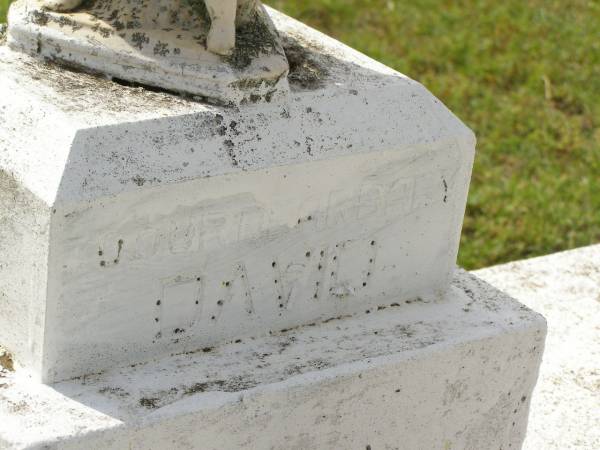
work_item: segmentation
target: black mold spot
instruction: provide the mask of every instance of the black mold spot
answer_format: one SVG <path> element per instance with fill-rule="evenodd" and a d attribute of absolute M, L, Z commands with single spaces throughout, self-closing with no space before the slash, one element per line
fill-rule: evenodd
<path fill-rule="evenodd" d="M 139 400 L 139 405 L 148 409 L 154 409 L 158 408 L 158 404 L 160 400 L 157 398 L 150 398 L 144 397 Z"/>
<path fill-rule="evenodd" d="M 145 184 L 146 180 L 142 177 L 138 175 L 132 178 L 132 180 L 137 186 L 142 186 Z"/>
<path fill-rule="evenodd" d="M 247 68 L 251 64 L 253 59 L 265 53 L 274 53 L 278 52 L 278 47 L 275 36 L 259 13 L 255 12 L 253 18 L 236 29 L 236 44 L 232 55 L 224 59 L 236 69 L 241 70 Z"/>
<path fill-rule="evenodd" d="M 140 50 L 142 50 L 144 46 L 144 45 L 149 43 L 149 38 L 145 33 L 139 32 L 134 32 L 131 37 L 133 45 Z"/>
<path fill-rule="evenodd" d="M 169 54 L 171 52 L 168 48 L 168 44 L 160 41 L 158 41 L 155 45 L 153 49 L 153 51 L 154 55 L 163 56 L 163 57 Z"/>
<path fill-rule="evenodd" d="M 315 90 L 322 87 L 329 73 L 326 65 L 333 66 L 333 59 L 326 55 L 321 54 L 307 48 L 306 45 L 293 38 L 286 36 L 283 43 L 285 52 L 289 63 L 290 69 L 288 77 L 291 87 L 304 90 Z M 311 112 L 312 109 L 307 108 L 307 112 Z"/>

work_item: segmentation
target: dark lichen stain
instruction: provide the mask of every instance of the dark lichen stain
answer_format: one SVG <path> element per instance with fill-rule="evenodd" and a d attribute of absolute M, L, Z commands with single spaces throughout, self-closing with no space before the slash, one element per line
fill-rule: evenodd
<path fill-rule="evenodd" d="M 149 38 L 145 33 L 141 32 L 134 32 L 131 37 L 134 47 L 139 48 L 137 49 L 142 50 L 145 44 L 149 43 Z"/>
<path fill-rule="evenodd" d="M 0 350 L 0 368 L 1 368 L 8 371 L 14 371 L 14 364 L 12 354 L 5 350 Z"/>
<path fill-rule="evenodd" d="M 0 46 L 5 44 L 7 39 L 7 28 L 6 24 L 0 24 Z"/>
<path fill-rule="evenodd" d="M 232 140 L 228 139 L 223 142 L 226 152 L 230 159 L 233 166 L 235 167 L 239 164 L 235 153 L 234 150 L 235 145 Z"/>
<path fill-rule="evenodd" d="M 231 56 L 226 57 L 225 60 L 233 67 L 238 70 L 242 70 L 250 66 L 253 60 L 264 54 L 275 54 L 283 52 L 278 44 L 278 37 L 275 31 L 270 28 L 265 17 L 259 11 L 255 11 L 250 19 L 238 26 L 236 30 L 236 44 Z"/>
<path fill-rule="evenodd" d="M 140 407 L 141 406 L 148 409 L 154 409 L 158 408 L 158 404 L 161 400 L 159 398 L 151 397 L 153 398 L 144 397 L 139 400 Z"/>
<path fill-rule="evenodd" d="M 43 26 L 47 25 L 50 20 L 50 18 L 49 14 L 43 11 L 37 10 L 33 10 L 30 14 L 31 20 L 34 24 L 39 26 Z"/>
<path fill-rule="evenodd" d="M 144 185 L 146 181 L 145 178 L 142 177 L 138 175 L 136 175 L 136 176 L 132 178 L 132 180 L 136 185 L 141 187 L 142 186 Z"/>
<path fill-rule="evenodd" d="M 283 36 L 283 46 L 289 65 L 289 72 L 288 79 L 291 87 L 300 90 L 315 90 L 323 87 L 325 81 L 329 75 L 329 68 L 334 64 L 334 59 L 330 56 L 323 53 L 318 49 L 309 47 L 309 44 L 291 36 Z"/>
<path fill-rule="evenodd" d="M 118 387 L 111 387 L 107 386 L 102 388 L 97 391 L 101 394 L 109 394 L 120 397 L 128 397 L 130 394 L 123 389 Z"/>
<path fill-rule="evenodd" d="M 158 41 L 155 45 L 153 51 L 154 55 L 164 57 L 170 53 L 170 52 L 168 44 L 160 41 Z"/>
<path fill-rule="evenodd" d="M 192 395 L 197 393 L 218 391 L 221 392 L 239 392 L 256 386 L 258 382 L 252 379 L 245 378 L 240 376 L 225 380 L 217 380 L 205 382 L 199 382 L 187 387 L 183 389 L 184 395 Z"/>
<path fill-rule="evenodd" d="M 101 24 L 97 24 L 92 27 L 92 31 L 101 35 L 105 39 L 109 38 L 113 33 L 114 35 L 114 30 L 111 28 L 103 27 L 99 25 Z"/>

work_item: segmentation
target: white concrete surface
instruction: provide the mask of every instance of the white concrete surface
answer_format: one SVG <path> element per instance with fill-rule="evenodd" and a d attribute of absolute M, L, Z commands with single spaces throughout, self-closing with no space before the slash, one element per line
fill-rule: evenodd
<path fill-rule="evenodd" d="M 533 396 L 527 436 L 523 449 L 528 450 L 591 450 L 600 449 L 600 245 L 575 250 L 517 262 L 477 271 L 476 275 L 506 292 L 527 306 L 544 315 L 548 322 L 548 335 L 538 383 Z"/>
<path fill-rule="evenodd" d="M 354 317 L 333 318 L 325 323 L 278 332 L 265 338 L 244 340 L 185 355 L 173 356 L 156 362 L 127 367 L 47 386 L 33 382 L 18 371 L 0 377 L 0 449 L 172 449 L 254 449 L 342 450 L 353 449 L 519 449 L 525 434 L 531 392 L 536 381 L 546 333 L 544 318 L 465 272 L 458 273 L 444 303 L 402 302 L 387 308 L 374 309 Z"/>
<path fill-rule="evenodd" d="M 281 101 L 235 108 L 218 107 L 115 83 L 45 64 L 0 46 L 0 343 L 13 352 L 16 363 L 49 383 L 174 353 L 193 351 L 216 343 L 351 314 L 409 299 L 439 300 L 449 284 L 454 268 L 474 151 L 474 135 L 420 84 L 287 17 L 274 15 L 292 67 L 289 77 L 292 94 Z"/>

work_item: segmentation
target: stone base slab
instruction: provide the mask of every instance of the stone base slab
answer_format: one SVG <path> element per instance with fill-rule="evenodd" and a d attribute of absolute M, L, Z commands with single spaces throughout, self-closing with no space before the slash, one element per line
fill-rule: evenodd
<path fill-rule="evenodd" d="M 239 341 L 212 348 L 46 386 L 27 379 L 21 374 L 5 372 L 0 380 L 0 448 L 93 449 L 365 449 L 457 449 L 520 448 L 525 435 L 531 393 L 536 382 L 546 333 L 545 319 L 475 277 L 460 270 L 444 303 L 409 302 L 375 310 L 350 318 L 336 317 L 321 324 L 282 331 L 261 339 Z"/>
<path fill-rule="evenodd" d="M 600 449 L 600 379 L 600 244 L 564 252 L 510 263 L 477 271 L 476 275 L 500 288 L 529 307 L 543 314 L 548 323 L 548 334 L 538 382 L 533 396 L 526 440 L 523 445 L 524 450 Z"/>
<path fill-rule="evenodd" d="M 286 77 L 290 68 L 277 33 L 266 10 L 262 6 L 257 10 L 256 18 L 238 29 L 238 43 L 233 55 L 226 57 L 213 54 L 206 49 L 206 33 L 209 26 L 187 1 L 171 0 L 165 5 L 155 1 L 137 1 L 127 0 L 101 1 L 82 7 L 71 13 L 55 13 L 43 8 L 36 0 L 23 0 L 12 5 L 9 16 L 9 45 L 14 49 L 44 59 L 87 71 L 96 72 L 115 78 L 206 98 L 214 102 L 235 104 L 286 95 L 289 89 Z M 252 34 L 261 32 L 260 40 L 252 40 Z"/>

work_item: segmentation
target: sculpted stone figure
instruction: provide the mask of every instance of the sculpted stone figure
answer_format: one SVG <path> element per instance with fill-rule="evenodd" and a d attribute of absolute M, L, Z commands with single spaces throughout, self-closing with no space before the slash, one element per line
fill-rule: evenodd
<path fill-rule="evenodd" d="M 206 46 L 209 51 L 221 55 L 230 55 L 235 47 L 235 37 L 236 23 L 239 25 L 250 18 L 252 13 L 256 10 L 259 0 L 204 0 L 211 22 L 211 26 L 207 36 Z M 68 12 L 74 10 L 82 4 L 85 0 L 42 0 L 42 5 L 49 10 L 59 12 Z"/>

